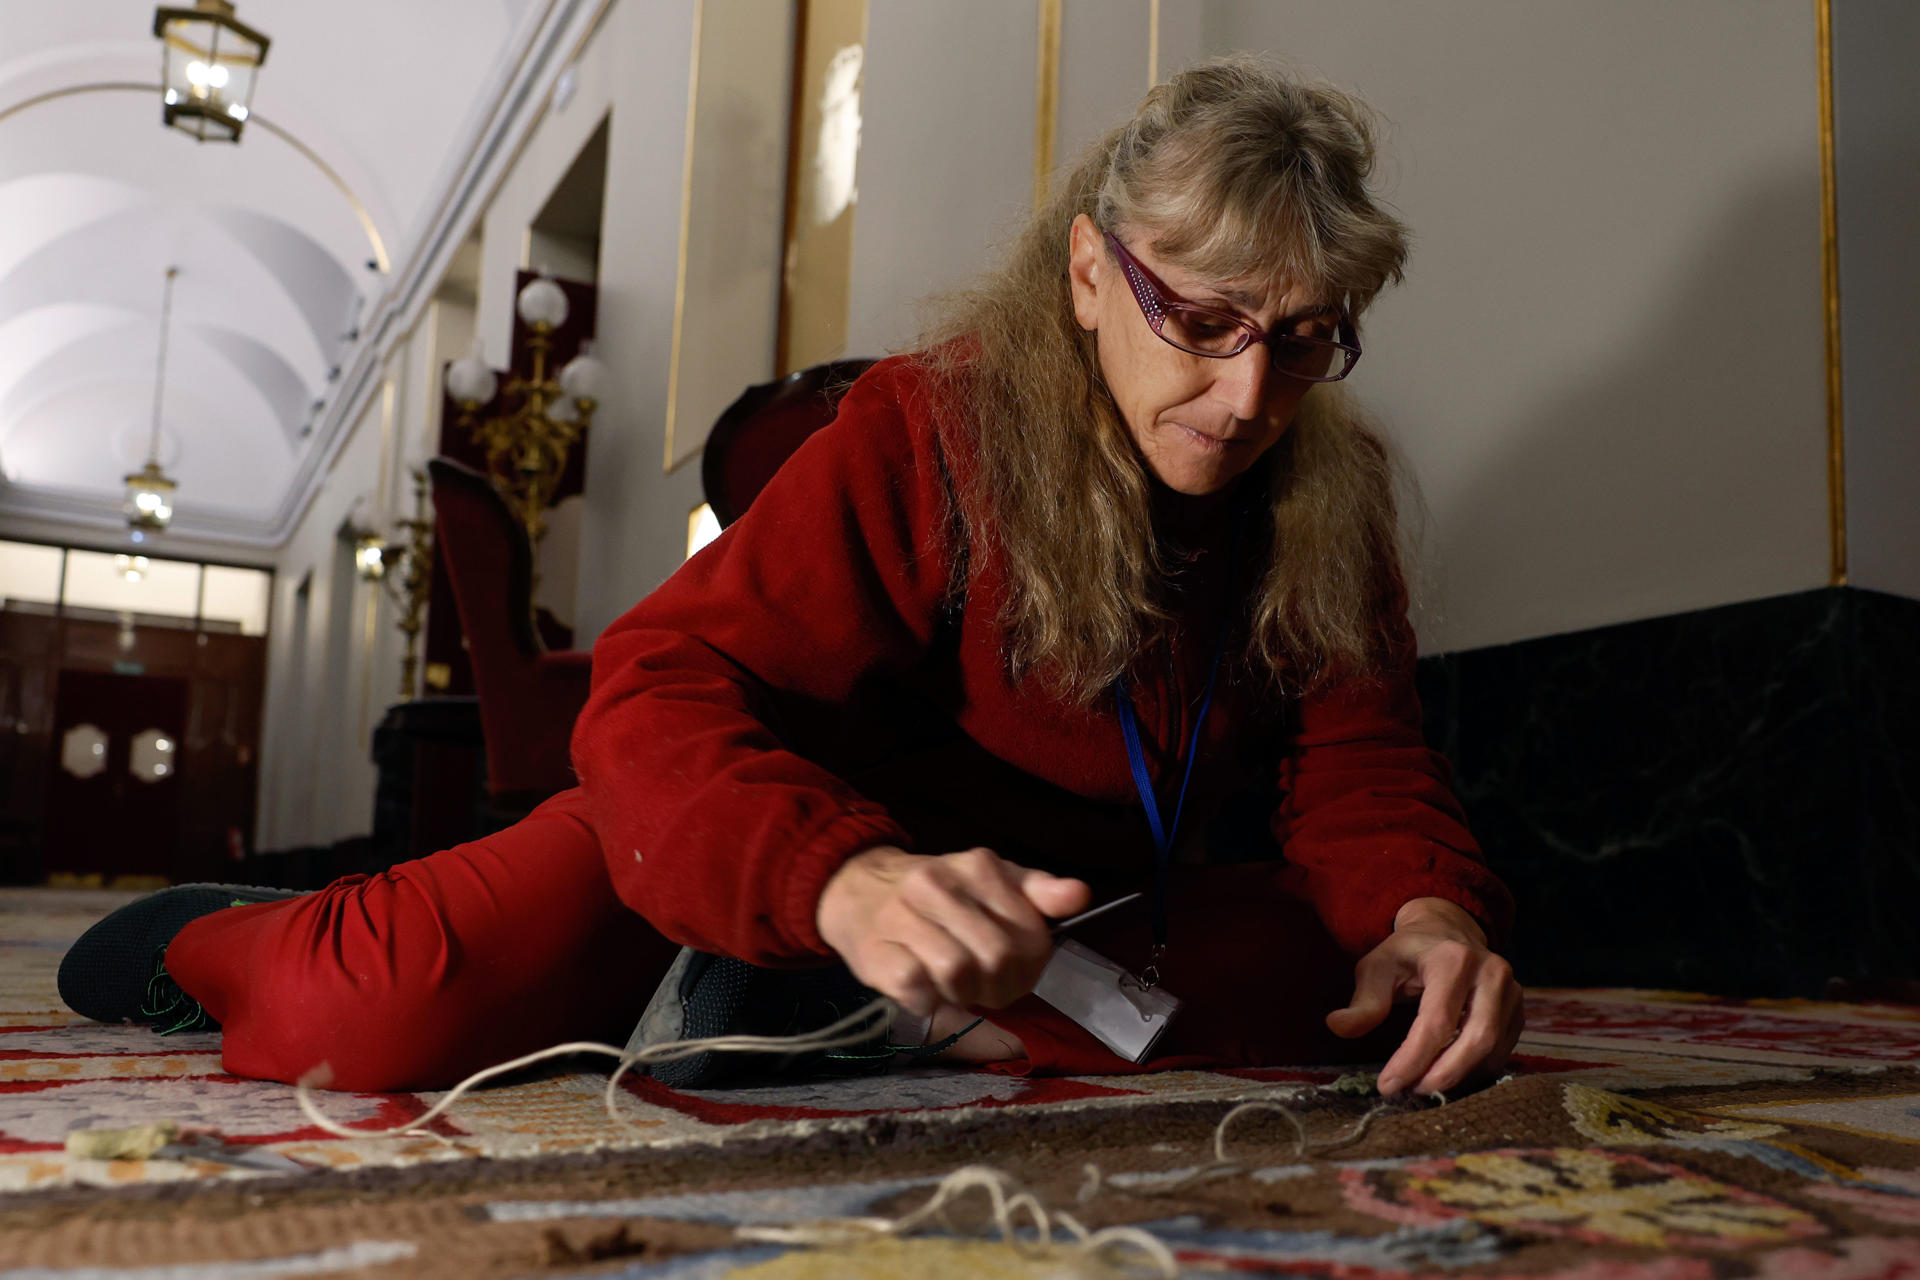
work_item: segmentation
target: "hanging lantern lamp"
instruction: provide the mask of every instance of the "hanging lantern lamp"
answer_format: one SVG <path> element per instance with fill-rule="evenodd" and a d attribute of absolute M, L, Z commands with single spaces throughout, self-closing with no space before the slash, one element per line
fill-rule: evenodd
<path fill-rule="evenodd" d="M 143 534 L 163 532 L 170 524 L 173 514 L 172 496 L 177 483 L 162 470 L 159 460 L 162 400 L 173 287 L 178 268 L 169 267 L 166 272 L 161 313 L 154 398 L 148 457 L 142 470 L 125 476 L 126 495 L 124 513 L 137 538 Z"/>
<path fill-rule="evenodd" d="M 225 0 L 197 0 L 192 8 L 162 6 L 156 10 L 153 31 L 162 44 L 162 87 L 163 123 L 194 136 L 198 141 L 238 141 L 249 116 L 258 71 L 270 46 L 269 37 L 237 20 L 233 5 Z"/>
<path fill-rule="evenodd" d="M 156 461 L 149 460 L 141 471 L 123 477 L 127 490 L 125 510 L 130 528 L 145 532 L 163 532 L 169 525 L 173 514 L 172 495 L 177 484 L 161 470 Z"/>

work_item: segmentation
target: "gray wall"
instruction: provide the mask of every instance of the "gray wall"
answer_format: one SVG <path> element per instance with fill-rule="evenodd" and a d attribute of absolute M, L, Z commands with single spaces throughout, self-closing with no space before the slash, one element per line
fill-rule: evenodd
<path fill-rule="evenodd" d="M 849 295 L 848 355 L 879 355 L 908 345 L 920 327 L 921 303 L 929 294 L 955 286 L 987 264 L 993 248 L 1028 208 L 1032 190 L 1037 24 L 1032 0 L 972 0 L 968 5 L 870 2 Z"/>
<path fill-rule="evenodd" d="M 1205 0 L 1204 50 L 1268 49 L 1361 94 L 1388 116 L 1384 186 L 1418 237 L 1408 281 L 1371 315 L 1355 391 L 1384 418 L 1410 458 L 1430 508 L 1426 648 L 1471 647 L 1810 588 L 1827 581 L 1828 549 L 1819 231 L 1820 170 L 1814 19 L 1807 0 L 1618 0 L 1581 4 L 1480 0 L 1414 5 L 1393 0 Z"/>
<path fill-rule="evenodd" d="M 1020 227 L 1033 202 L 1038 28 L 1036 0 L 975 0 L 953 5 L 921 0 L 870 0 L 856 208 L 851 265 L 848 354 L 874 355 L 908 346 L 921 327 L 927 297 L 960 285 L 993 263 L 1001 244 Z M 1054 141 L 1055 175 L 1070 166 L 1085 146 L 1130 114 L 1148 87 L 1149 0 L 1063 0 Z M 1196 56 L 1200 43 L 1201 6 L 1170 2 L 1162 7 L 1159 62 L 1163 74 Z"/>
<path fill-rule="evenodd" d="M 1409 280 L 1370 316 L 1367 360 L 1351 386 L 1400 443 L 1428 507 L 1412 521 L 1422 552 L 1422 641 L 1429 650 L 1490 644 L 1812 588 L 1828 581 L 1829 545 L 1820 244 L 1820 156 L 1815 18 L 1807 0 L 1632 0 L 1545 4 L 1532 0 L 1345 0 L 1165 0 L 1161 13 L 1160 74 L 1200 54 L 1260 48 L 1361 93 L 1388 118 L 1381 179 L 1417 236 Z M 870 11 L 848 350 L 873 355 L 912 340 L 922 298 L 983 268 L 1031 201 L 1035 34 L 1033 0 L 982 0 L 974 5 L 874 4 Z M 1920 258 L 1909 246 L 1920 184 L 1920 108 L 1899 77 L 1920 52 L 1920 7 L 1905 0 L 1835 0 L 1851 580 L 1920 596 L 1920 360 L 1911 359 Z M 1146 85 L 1147 0 L 1065 0 L 1055 155 L 1058 167 L 1134 105 Z"/>
<path fill-rule="evenodd" d="M 1920 7 L 1909 0 L 1836 0 L 1834 7 L 1834 74 L 1843 350 L 1843 378 L 1850 582 L 1859 586 L 1920 598 L 1920 319 L 1920 105 L 1912 83 L 1920 64 Z"/>

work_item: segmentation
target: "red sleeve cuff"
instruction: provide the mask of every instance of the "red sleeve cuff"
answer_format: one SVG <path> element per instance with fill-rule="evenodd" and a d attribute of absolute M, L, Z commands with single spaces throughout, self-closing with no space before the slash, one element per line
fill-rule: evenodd
<path fill-rule="evenodd" d="M 751 963 L 784 964 L 829 957 L 835 954 L 818 932 L 818 905 L 829 879 L 854 855 L 882 844 L 911 850 L 911 840 L 906 831 L 882 811 L 856 811 L 840 815 L 801 842 L 789 870 L 787 883 L 778 891 L 772 925 L 776 937 L 764 954 L 740 956 Z M 743 938 L 755 932 L 743 929 Z"/>
<path fill-rule="evenodd" d="M 1461 906 L 1480 926 L 1492 951 L 1501 952 L 1507 943 L 1513 912 L 1511 897 L 1503 884 L 1480 863 L 1470 863 L 1451 873 L 1435 868 L 1425 872 L 1398 876 L 1350 892 L 1342 902 L 1324 904 L 1320 913 L 1340 949 L 1355 957 L 1365 954 L 1391 935 L 1396 915 L 1407 902 L 1422 898 L 1439 898 Z M 1449 851 L 1444 855 L 1448 861 L 1462 857 Z"/>

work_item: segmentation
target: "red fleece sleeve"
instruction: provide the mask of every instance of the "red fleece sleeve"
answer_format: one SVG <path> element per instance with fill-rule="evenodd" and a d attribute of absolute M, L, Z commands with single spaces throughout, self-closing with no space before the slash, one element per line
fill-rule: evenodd
<path fill-rule="evenodd" d="M 1358 957 L 1389 936 L 1398 909 L 1413 898 L 1437 897 L 1459 904 L 1481 924 L 1493 946 L 1502 946 L 1511 922 L 1512 900 L 1504 884 L 1485 866 L 1450 784 L 1448 761 L 1425 746 L 1414 679 L 1415 641 L 1402 610 L 1394 610 L 1393 652 L 1387 673 L 1372 680 L 1344 680 L 1303 700 L 1294 752 L 1282 763 L 1282 800 L 1272 824 L 1288 864 L 1289 887 L 1313 905 L 1340 947 Z"/>
<path fill-rule="evenodd" d="M 593 689 L 573 734 L 573 760 L 619 897 L 673 941 L 765 965 L 830 955 L 815 926 L 816 905 L 828 878 L 850 855 L 877 844 L 908 845 L 908 835 L 887 813 L 827 770 L 789 750 L 767 723 L 768 690 L 838 704 L 870 672 L 906 669 L 927 650 L 940 615 L 951 560 L 944 545 L 948 515 L 934 424 L 898 360 L 868 373 L 845 395 L 838 417 L 790 458 L 744 516 L 603 634 L 593 649 Z"/>

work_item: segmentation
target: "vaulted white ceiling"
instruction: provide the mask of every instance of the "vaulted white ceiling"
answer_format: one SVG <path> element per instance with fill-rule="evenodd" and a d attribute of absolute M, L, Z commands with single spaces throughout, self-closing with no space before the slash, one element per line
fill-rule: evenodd
<path fill-rule="evenodd" d="M 316 406 L 325 400 L 361 316 L 386 288 L 386 265 L 404 262 L 444 167 L 537 0 L 330 0 L 240 0 L 236 16 L 272 38 L 242 142 L 202 144 L 161 124 L 152 0 L 54 0 L 8 6 L 0 77 L 0 508 L 86 523 L 111 522 L 126 472 L 138 469 L 148 449 L 164 271 L 178 267 L 162 417 L 161 461 L 180 483 L 181 524 L 204 537 L 256 527 L 281 505 L 309 447 Z"/>

